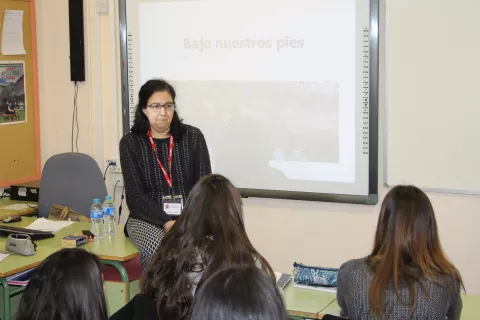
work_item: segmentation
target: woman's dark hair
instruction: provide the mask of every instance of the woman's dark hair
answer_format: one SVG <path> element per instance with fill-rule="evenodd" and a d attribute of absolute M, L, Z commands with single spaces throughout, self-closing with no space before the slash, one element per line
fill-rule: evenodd
<path fill-rule="evenodd" d="M 132 132 L 137 133 L 142 133 L 146 134 L 150 128 L 150 123 L 147 116 L 145 115 L 143 111 L 147 106 L 147 102 L 154 93 L 159 92 L 168 92 L 172 98 L 175 104 L 176 93 L 172 85 L 162 79 L 152 79 L 146 82 L 140 89 L 138 96 L 138 103 L 136 107 L 135 114 L 134 123 L 131 129 Z M 177 110 L 175 110 L 171 124 L 170 131 L 177 141 L 181 139 L 185 130 L 185 127 L 182 122 L 184 120 L 180 118 Z"/>
<path fill-rule="evenodd" d="M 288 320 L 289 318 L 278 287 L 274 281 L 254 266 L 232 266 L 217 272 L 208 279 L 198 290 L 195 296 L 194 301 L 187 320 L 242 320 L 246 319 L 253 320 Z"/>
<path fill-rule="evenodd" d="M 200 282 L 205 281 L 217 271 L 228 266 L 239 264 L 257 265 L 274 280 L 275 276 L 269 264 L 257 251 L 250 242 L 245 229 L 242 211 L 242 200 L 239 192 L 228 179 L 220 175 L 214 174 L 202 178 L 192 189 L 181 215 L 171 229 L 166 234 L 161 243 L 157 252 L 147 267 L 142 282 L 142 292 L 156 301 L 159 319 L 178 320 L 184 319 L 187 315 L 193 299 L 192 290 L 192 282 L 189 274 L 197 272 L 203 274 Z"/>
<path fill-rule="evenodd" d="M 410 307 L 410 317 L 413 312 L 416 303 L 415 298 L 416 294 L 414 286 L 416 282 L 422 289 L 423 293 L 428 296 L 428 293 L 420 281 L 424 276 L 442 286 L 451 286 L 452 281 L 456 288 L 449 289 L 459 289 L 458 286 L 464 286 L 459 272 L 447 258 L 443 252 L 439 238 L 434 211 L 430 201 L 425 193 L 415 186 L 405 186 L 399 185 L 389 191 L 382 204 L 376 232 L 373 251 L 368 259 L 370 267 L 373 273 L 373 279 L 369 291 L 370 313 L 383 319 L 385 291 L 392 281 L 397 295 L 399 297 L 399 285 L 406 285 L 409 290 L 409 299 L 407 303 Z"/>
<path fill-rule="evenodd" d="M 17 320 L 104 320 L 108 319 L 107 307 L 104 294 L 101 265 L 99 260 L 96 256 L 81 249 L 62 249 L 46 258 L 36 269 L 24 292 L 20 303 Z"/>

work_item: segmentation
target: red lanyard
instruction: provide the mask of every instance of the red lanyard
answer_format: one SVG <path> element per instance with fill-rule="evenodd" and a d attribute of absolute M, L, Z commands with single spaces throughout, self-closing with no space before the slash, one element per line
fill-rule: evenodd
<path fill-rule="evenodd" d="M 165 169 L 158 156 L 156 145 L 152 137 L 151 130 L 150 132 L 149 130 L 147 134 L 149 139 L 153 150 L 157 161 L 159 165 L 170 188 L 172 188 L 172 168 L 173 148 L 174 142 L 173 135 L 170 135 L 169 152 L 169 164 L 170 178 L 168 175 Z"/>

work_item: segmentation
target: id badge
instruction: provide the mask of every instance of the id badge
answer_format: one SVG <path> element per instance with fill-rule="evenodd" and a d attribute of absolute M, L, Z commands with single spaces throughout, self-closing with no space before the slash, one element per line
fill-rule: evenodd
<path fill-rule="evenodd" d="M 179 196 L 167 196 L 163 197 L 163 208 L 165 212 L 169 215 L 173 215 L 177 216 L 181 214 L 183 207 L 183 199 L 181 195 L 177 195 Z"/>

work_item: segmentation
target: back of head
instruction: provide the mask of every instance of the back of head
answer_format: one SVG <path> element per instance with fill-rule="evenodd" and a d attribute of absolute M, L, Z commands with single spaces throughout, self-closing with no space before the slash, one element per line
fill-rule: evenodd
<path fill-rule="evenodd" d="M 36 269 L 23 294 L 20 304 L 17 320 L 104 320 L 108 318 L 103 286 L 101 267 L 100 261 L 96 256 L 81 249 L 63 249 L 51 255 Z"/>
<path fill-rule="evenodd" d="M 187 313 L 193 298 L 191 277 L 192 273 L 200 274 L 203 280 L 207 279 L 214 273 L 222 268 L 236 264 L 260 265 L 266 273 L 275 278 L 274 274 L 268 263 L 254 248 L 247 235 L 243 220 L 241 195 L 228 179 L 220 175 L 214 174 L 202 178 L 192 189 L 181 215 L 171 229 L 165 236 L 156 254 L 150 262 L 142 282 L 142 292 L 157 300 L 157 308 L 160 315 L 167 319 L 183 319 Z"/>
<path fill-rule="evenodd" d="M 175 233 L 184 235 L 184 241 L 183 245 L 188 245 L 190 241 L 197 247 L 204 247 L 206 243 L 210 243 L 210 239 L 215 239 L 215 246 L 221 245 L 229 247 L 227 253 L 235 248 L 235 244 L 243 247 L 249 242 L 243 221 L 242 202 L 241 196 L 239 192 L 228 179 L 221 175 L 213 174 L 202 178 L 193 188 L 189 196 L 184 209 L 179 219 L 177 220 Z"/>
<path fill-rule="evenodd" d="M 200 287 L 195 297 L 188 319 L 193 320 L 284 320 L 289 319 L 280 293 L 274 281 L 263 273 L 257 268 L 253 266 L 233 266 L 217 272 Z"/>
<path fill-rule="evenodd" d="M 421 285 L 420 280 L 425 277 L 442 285 L 448 285 L 443 282 L 446 275 L 461 285 L 461 279 L 457 270 L 448 260 L 444 254 L 440 243 L 434 211 L 430 201 L 425 193 L 415 186 L 404 186 L 400 185 L 393 188 L 388 192 L 382 204 L 377 227 L 373 251 L 369 257 L 370 268 L 373 272 L 373 279 L 369 294 L 371 311 L 375 314 L 382 314 L 384 293 L 389 283 L 393 282 L 397 295 L 399 285 L 407 285 L 410 293 L 409 305 L 413 308 L 415 301 L 413 285 L 416 283 Z"/>

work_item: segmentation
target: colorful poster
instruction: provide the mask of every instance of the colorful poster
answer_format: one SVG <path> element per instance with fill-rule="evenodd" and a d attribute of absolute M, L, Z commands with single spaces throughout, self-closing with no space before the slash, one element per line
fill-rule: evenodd
<path fill-rule="evenodd" d="M 26 122 L 27 116 L 27 111 L 25 89 L 24 61 L 18 62 L 0 62 L 0 125 L 20 123 Z"/>

